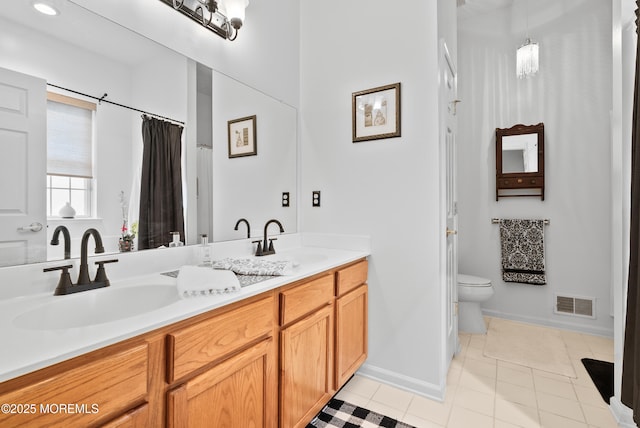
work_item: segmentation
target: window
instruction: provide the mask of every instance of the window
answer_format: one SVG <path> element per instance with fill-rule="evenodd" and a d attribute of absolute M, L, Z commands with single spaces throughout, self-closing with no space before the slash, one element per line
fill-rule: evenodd
<path fill-rule="evenodd" d="M 74 98 L 48 92 L 47 111 L 47 216 L 57 216 L 60 209 L 68 202 L 76 211 L 76 217 L 91 217 L 93 212 L 91 198 L 93 179 L 92 149 L 93 143 L 93 123 L 95 104 Z"/>

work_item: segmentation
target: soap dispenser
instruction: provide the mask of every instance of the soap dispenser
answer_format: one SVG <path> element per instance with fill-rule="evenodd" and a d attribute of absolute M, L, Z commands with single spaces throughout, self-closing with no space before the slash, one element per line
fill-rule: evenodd
<path fill-rule="evenodd" d="M 208 234 L 201 234 L 201 244 L 199 248 L 199 265 L 208 267 L 212 265 L 211 253 L 211 249 L 209 245 L 208 238 Z"/>
<path fill-rule="evenodd" d="M 169 247 L 179 247 L 184 246 L 184 243 L 180 241 L 180 233 L 178 232 L 171 232 L 173 241 L 169 243 Z"/>

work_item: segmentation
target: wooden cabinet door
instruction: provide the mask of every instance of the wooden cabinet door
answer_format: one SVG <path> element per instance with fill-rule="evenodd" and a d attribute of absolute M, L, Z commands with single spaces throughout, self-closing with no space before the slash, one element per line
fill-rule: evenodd
<path fill-rule="evenodd" d="M 149 404 L 144 404 L 103 425 L 102 428 L 145 428 L 150 426 L 149 419 Z"/>
<path fill-rule="evenodd" d="M 327 402 L 335 391 L 333 384 L 333 347 L 334 335 L 333 314 L 334 306 L 330 304 L 281 331 L 280 342 L 280 389 L 280 419 L 282 428 L 304 427 Z"/>
<path fill-rule="evenodd" d="M 368 339 L 368 305 L 367 301 L 368 293 L 367 285 L 365 284 L 337 299 L 336 306 L 336 389 L 340 388 L 355 372 L 367 358 Z"/>
<path fill-rule="evenodd" d="M 169 392 L 167 403 L 168 427 L 212 427 L 221 428 L 254 427 L 275 428 L 277 424 L 277 386 L 275 345 L 273 339 L 269 338 L 228 359 Z"/>

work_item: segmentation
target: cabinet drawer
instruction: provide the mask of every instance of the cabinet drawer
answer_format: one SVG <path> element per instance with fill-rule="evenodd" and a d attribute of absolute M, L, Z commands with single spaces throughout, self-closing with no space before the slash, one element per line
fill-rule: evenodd
<path fill-rule="evenodd" d="M 500 189 L 513 188 L 535 188 L 542 187 L 544 183 L 544 179 L 541 177 L 518 177 L 516 178 L 502 178 L 498 180 L 498 184 Z"/>
<path fill-rule="evenodd" d="M 333 275 L 329 274 L 320 278 L 290 289 L 284 291 L 280 293 L 280 324 L 284 325 L 301 317 L 324 305 L 328 304 L 334 297 L 333 289 L 334 287 Z"/>
<path fill-rule="evenodd" d="M 0 396 L 0 402 L 21 405 L 28 403 L 35 405 L 34 412 L 27 414 L 0 414 L 0 426 L 45 426 L 49 427 L 88 426 L 94 424 L 96 420 L 118 415 L 130 408 L 132 402 L 141 401 L 147 399 L 148 371 L 148 346 L 146 343 L 116 353 L 102 355 L 95 361 L 90 362 L 17 390 Z M 67 412 L 60 406 L 73 406 Z"/>
<path fill-rule="evenodd" d="M 168 365 L 167 376 L 170 383 L 204 366 L 209 363 L 226 355 L 253 341 L 271 333 L 274 326 L 274 300 L 272 295 L 265 298 L 211 318 L 194 325 L 181 329 L 168 335 Z"/>
<path fill-rule="evenodd" d="M 336 295 L 340 296 L 346 293 L 367 281 L 368 269 L 368 263 L 366 259 L 360 262 L 344 269 L 339 270 L 336 275 L 337 276 L 336 285 Z"/>

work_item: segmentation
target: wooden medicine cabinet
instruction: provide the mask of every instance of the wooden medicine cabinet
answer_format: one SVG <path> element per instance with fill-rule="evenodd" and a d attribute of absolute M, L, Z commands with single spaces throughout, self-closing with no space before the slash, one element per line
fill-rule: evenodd
<path fill-rule="evenodd" d="M 544 126 L 542 122 L 536 125 L 525 125 L 519 124 L 509 128 L 496 128 L 496 202 L 501 197 L 509 197 L 538 196 L 543 200 L 545 191 L 544 162 Z"/>

